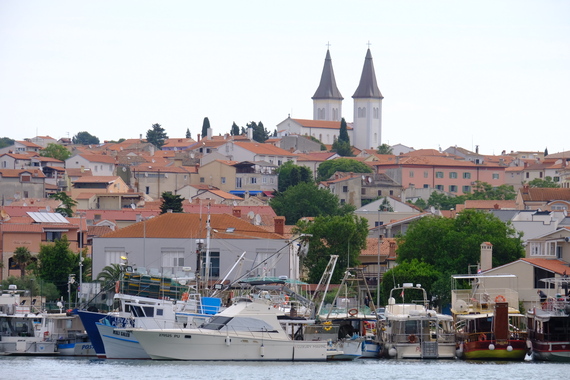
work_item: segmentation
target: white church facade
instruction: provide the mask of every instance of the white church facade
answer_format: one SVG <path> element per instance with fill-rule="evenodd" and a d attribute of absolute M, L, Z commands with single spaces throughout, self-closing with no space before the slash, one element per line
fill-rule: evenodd
<path fill-rule="evenodd" d="M 306 135 L 314 137 L 326 145 L 332 145 L 339 135 L 342 116 L 342 104 L 343 98 L 337 86 L 329 50 L 327 50 L 325 61 L 319 85 L 313 97 L 313 119 L 298 119 L 289 117 L 277 125 L 278 136 L 293 135 Z M 381 145 L 382 113 L 382 101 L 383 97 L 378 87 L 371 52 L 368 48 L 358 88 L 353 95 L 354 119 L 353 123 L 347 122 L 347 131 L 352 145 L 360 150 L 367 149 L 375 149 Z"/>

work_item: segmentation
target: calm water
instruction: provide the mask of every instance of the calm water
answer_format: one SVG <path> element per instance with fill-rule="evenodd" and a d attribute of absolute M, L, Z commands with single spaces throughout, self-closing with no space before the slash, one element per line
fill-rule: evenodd
<path fill-rule="evenodd" d="M 9 357 L 0 357 L 0 377 L 4 379 L 63 379 L 67 378 L 119 380 L 124 379 L 134 380 L 147 379 L 159 380 L 168 379 L 201 379 L 218 380 L 241 379 L 255 380 L 259 379 L 308 380 L 356 379 L 361 380 L 386 379 L 396 379 L 400 380 L 415 379 L 427 380 L 464 379 L 490 380 L 499 379 L 539 379 L 547 377 L 554 379 L 569 379 L 570 364 L 535 362 L 512 363 L 508 362 L 425 361 L 361 360 L 350 362 L 299 363 L 217 362 L 140 361 L 55 358 Z"/>

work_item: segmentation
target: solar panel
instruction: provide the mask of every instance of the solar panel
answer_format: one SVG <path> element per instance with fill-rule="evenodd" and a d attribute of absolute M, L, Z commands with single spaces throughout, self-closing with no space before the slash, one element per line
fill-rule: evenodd
<path fill-rule="evenodd" d="M 36 212 L 27 212 L 27 214 L 31 217 L 32 217 L 35 222 L 44 223 L 63 223 L 67 224 L 70 222 L 64 217 L 58 213 Z"/>

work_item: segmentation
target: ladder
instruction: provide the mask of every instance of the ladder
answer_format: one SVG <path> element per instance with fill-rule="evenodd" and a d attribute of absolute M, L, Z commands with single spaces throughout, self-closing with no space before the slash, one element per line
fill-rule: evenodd
<path fill-rule="evenodd" d="M 324 291 L 318 308 L 316 313 L 317 317 L 320 314 L 330 283 L 339 255 L 331 255 L 328 263 L 315 290 L 311 299 L 311 301 L 313 304 L 317 294 L 323 284 L 326 283 Z"/>

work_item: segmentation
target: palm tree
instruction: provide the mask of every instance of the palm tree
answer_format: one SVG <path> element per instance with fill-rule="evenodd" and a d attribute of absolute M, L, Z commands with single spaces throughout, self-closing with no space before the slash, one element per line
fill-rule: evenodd
<path fill-rule="evenodd" d="M 122 272 L 122 267 L 118 264 L 111 264 L 104 267 L 97 277 L 97 280 L 103 282 L 103 289 L 113 288 L 115 283 L 120 280 Z"/>
<path fill-rule="evenodd" d="M 377 153 L 380 154 L 393 154 L 393 152 L 392 147 L 391 147 L 387 144 L 384 143 L 377 148 Z"/>
<path fill-rule="evenodd" d="M 17 264 L 21 271 L 21 277 L 25 276 L 26 267 L 31 263 L 32 259 L 32 255 L 27 247 L 17 247 L 14 252 L 12 259 Z"/>

